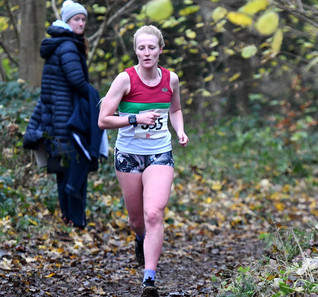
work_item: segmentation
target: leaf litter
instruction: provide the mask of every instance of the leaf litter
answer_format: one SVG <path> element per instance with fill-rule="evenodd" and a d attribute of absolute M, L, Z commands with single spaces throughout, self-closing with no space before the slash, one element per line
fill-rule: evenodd
<path fill-rule="evenodd" d="M 317 210 L 316 197 L 310 195 L 301 181 L 295 185 L 271 185 L 267 180 L 255 185 L 247 185 L 239 181 L 225 181 L 218 182 L 206 180 L 199 176 L 194 175 L 174 184 L 171 201 L 165 213 L 165 236 L 162 254 L 157 271 L 157 285 L 161 296 L 217 296 L 221 285 L 212 281 L 212 275 L 220 276 L 224 279 L 230 279 L 239 267 L 246 266 L 261 260 L 264 248 L 258 236 L 277 228 L 305 225 L 316 219 Z M 2 232 L 0 252 L 0 296 L 56 296 L 68 297 L 73 296 L 140 296 L 143 268 L 138 266 L 134 254 L 134 237 L 127 223 L 127 214 L 123 208 L 114 209 L 106 220 L 100 213 L 90 214 L 89 226 L 83 231 L 64 226 L 57 212 L 51 214 L 40 204 L 30 206 L 29 213 L 38 214 L 39 221 L 30 218 L 28 228 L 21 231 L 13 224 L 14 219 L 7 217 L 0 221 Z M 93 194 L 111 208 L 109 199 L 120 200 L 120 195 L 108 196 L 98 192 Z"/>

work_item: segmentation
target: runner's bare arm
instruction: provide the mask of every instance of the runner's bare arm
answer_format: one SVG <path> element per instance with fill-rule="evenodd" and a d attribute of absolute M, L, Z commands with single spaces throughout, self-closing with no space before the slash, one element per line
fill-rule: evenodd
<path fill-rule="evenodd" d="M 99 115 L 98 124 L 99 128 L 104 129 L 111 129 L 123 127 L 129 125 L 127 117 L 122 117 L 114 116 L 114 114 L 117 109 L 120 102 L 125 94 L 129 92 L 130 86 L 130 80 L 128 74 L 125 72 L 121 72 L 123 73 L 118 74 L 104 98 L 101 99 L 101 106 Z"/>
<path fill-rule="evenodd" d="M 129 76 L 126 72 L 122 72 L 116 77 L 111 86 L 105 97 L 100 100 L 102 100 L 100 112 L 99 114 L 98 125 L 100 129 L 114 129 L 124 127 L 129 125 L 128 116 L 122 117 L 114 116 L 115 111 L 117 110 L 118 106 L 122 99 L 124 95 L 129 93 L 130 87 L 130 81 Z M 151 125 L 153 125 L 160 114 L 152 112 L 142 114 L 137 114 L 137 123 Z"/>
<path fill-rule="evenodd" d="M 179 139 L 179 143 L 183 146 L 187 145 L 189 140 L 187 135 L 185 134 L 184 129 L 184 125 L 183 116 L 181 108 L 180 98 L 179 83 L 179 79 L 177 75 L 173 72 L 171 72 L 171 76 L 170 80 L 171 86 L 173 92 L 171 104 L 169 112 L 170 116 L 170 121 L 173 127 L 176 132 Z"/>

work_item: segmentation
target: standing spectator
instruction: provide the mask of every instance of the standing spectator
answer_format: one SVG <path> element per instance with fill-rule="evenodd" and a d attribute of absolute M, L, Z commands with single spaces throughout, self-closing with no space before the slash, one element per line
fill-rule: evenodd
<path fill-rule="evenodd" d="M 52 36 L 42 41 L 40 51 L 41 57 L 45 59 L 42 76 L 41 95 L 30 120 L 24 139 L 24 148 L 37 150 L 43 143 L 47 160 L 47 172 L 56 174 L 60 208 L 64 222 L 81 229 L 85 228 L 86 224 L 85 212 L 88 171 L 97 169 L 101 140 L 104 133 L 98 128 L 97 123 L 99 111 L 96 106 L 99 100 L 99 93 L 88 83 L 88 71 L 86 63 L 87 49 L 84 34 L 87 16 L 87 11 L 81 4 L 68 0 L 63 3 L 61 12 L 62 20 L 57 20 L 48 28 L 47 33 Z"/>
<path fill-rule="evenodd" d="M 159 57 L 163 50 L 164 40 L 161 31 L 153 25 L 140 27 L 134 35 L 134 49 L 138 60 L 138 64 L 125 70 L 116 77 L 102 102 L 99 118 L 99 127 L 103 129 L 119 128 L 115 151 L 115 168 L 128 212 L 130 225 L 136 234 L 136 242 L 135 249 L 138 262 L 145 265 L 142 296 L 158 296 L 158 292 L 155 286 L 155 277 L 164 237 L 163 218 L 164 210 L 169 200 L 174 173 L 174 165 L 171 142 L 171 135 L 168 129 L 168 116 L 181 144 L 184 148 L 188 142 L 188 138 L 184 131 L 183 115 L 181 110 L 178 75 L 158 65 Z M 118 108 L 119 116 L 113 115 Z"/>

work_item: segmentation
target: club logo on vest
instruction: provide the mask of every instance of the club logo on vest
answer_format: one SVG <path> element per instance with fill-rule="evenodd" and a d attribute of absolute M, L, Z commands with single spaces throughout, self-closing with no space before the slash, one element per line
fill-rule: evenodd
<path fill-rule="evenodd" d="M 162 92 L 167 92 L 168 90 L 168 88 L 164 87 L 162 88 Z"/>

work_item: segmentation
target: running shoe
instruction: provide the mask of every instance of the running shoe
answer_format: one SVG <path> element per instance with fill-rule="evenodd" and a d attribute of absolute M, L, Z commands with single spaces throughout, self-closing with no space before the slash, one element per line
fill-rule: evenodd
<path fill-rule="evenodd" d="M 154 280 L 151 280 L 150 277 L 144 281 L 143 284 L 143 293 L 142 291 L 141 297 L 159 297 L 158 291 L 156 287 L 155 288 Z"/>
<path fill-rule="evenodd" d="M 136 240 L 135 243 L 135 249 L 136 259 L 139 265 L 144 265 L 144 256 L 143 245 L 143 241 L 140 241 Z"/>

